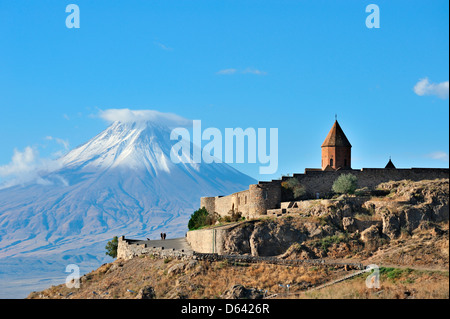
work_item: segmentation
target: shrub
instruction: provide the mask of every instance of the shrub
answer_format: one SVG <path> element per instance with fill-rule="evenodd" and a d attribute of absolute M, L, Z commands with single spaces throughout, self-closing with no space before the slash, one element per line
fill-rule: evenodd
<path fill-rule="evenodd" d="M 242 215 L 242 213 L 240 212 L 231 211 L 231 221 L 234 222 L 239 221 L 241 219 Z"/>
<path fill-rule="evenodd" d="M 294 199 L 298 199 L 304 196 L 305 196 L 306 192 L 305 187 L 301 185 L 297 178 L 291 178 L 287 180 L 282 182 L 282 187 L 286 190 L 292 193 L 292 195 Z"/>
<path fill-rule="evenodd" d="M 227 213 L 229 214 L 222 217 L 219 217 L 219 220 L 222 222 L 236 222 L 240 220 L 244 220 L 246 218 L 242 217 L 242 212 L 236 212 L 232 210 L 231 210 Z"/>
<path fill-rule="evenodd" d="M 381 275 L 384 275 L 389 279 L 393 281 L 405 276 L 409 275 L 413 270 L 409 268 L 402 269 L 398 268 L 386 267 L 380 267 L 379 271 Z"/>
<path fill-rule="evenodd" d="M 117 236 L 114 236 L 112 240 L 108 242 L 105 248 L 107 250 L 105 254 L 112 257 L 112 258 L 116 258 L 117 256 L 118 238 Z"/>
<path fill-rule="evenodd" d="M 342 233 L 344 234 L 340 234 L 329 236 L 324 237 L 316 242 L 315 246 L 321 248 L 324 253 L 328 253 L 328 248 L 334 244 L 339 244 L 343 242 L 347 244 L 350 240 L 348 233 Z"/>
<path fill-rule="evenodd" d="M 207 225 L 208 217 L 208 213 L 205 207 L 203 207 L 195 211 L 190 217 L 190 221 L 189 219 L 188 226 L 189 230 L 194 230 L 204 226 Z"/>
<path fill-rule="evenodd" d="M 342 174 L 337 178 L 333 184 L 332 189 L 335 193 L 342 194 L 353 194 L 357 188 L 357 177 L 351 174 Z"/>
<path fill-rule="evenodd" d="M 226 222 L 231 222 L 231 216 L 225 215 L 227 216 L 222 217 L 221 220 L 221 221 Z"/>
<path fill-rule="evenodd" d="M 218 213 L 214 212 L 215 213 L 209 214 L 209 212 L 206 218 L 205 224 L 208 225 L 213 225 L 220 219 L 220 215 Z"/>

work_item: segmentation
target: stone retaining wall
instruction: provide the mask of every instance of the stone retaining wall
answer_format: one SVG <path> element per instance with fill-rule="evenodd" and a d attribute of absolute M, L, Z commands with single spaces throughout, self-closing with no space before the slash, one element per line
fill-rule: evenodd
<path fill-rule="evenodd" d="M 247 263 L 255 263 L 264 262 L 274 264 L 284 265 L 303 266 L 316 266 L 339 267 L 349 267 L 355 269 L 364 269 L 364 266 L 360 263 L 347 263 L 331 262 L 321 259 L 307 259 L 303 260 L 297 259 L 282 259 L 275 257 L 249 256 L 251 255 L 221 255 L 214 253 L 202 253 L 194 252 L 192 257 L 198 260 L 219 261 L 225 261 Z"/>
<path fill-rule="evenodd" d="M 217 228 L 216 227 L 191 231 L 188 231 L 187 234 L 186 239 L 190 246 L 195 252 L 202 253 L 214 253 L 223 254 L 223 244 L 226 235 L 229 230 L 232 226 L 229 227 Z"/>
<path fill-rule="evenodd" d="M 150 247 L 146 244 L 139 244 L 140 240 L 126 239 L 122 235 L 118 240 L 117 259 L 130 259 L 137 256 L 146 255 L 152 255 L 156 257 L 163 258 L 174 258 L 181 259 L 192 256 L 192 252 L 182 250 L 170 249 L 164 249 L 164 247 Z"/>
<path fill-rule="evenodd" d="M 240 263 L 257 263 L 262 262 L 281 265 L 304 266 L 317 266 L 340 267 L 349 267 L 353 269 L 364 269 L 363 265 L 358 263 L 345 263 L 331 262 L 321 259 L 311 259 L 307 260 L 291 259 L 282 259 L 275 257 L 270 257 L 243 255 L 224 255 L 216 253 L 203 253 L 195 251 L 187 252 L 183 250 L 165 249 L 162 247 L 149 247 L 145 244 L 139 244 L 140 240 L 127 239 L 123 236 L 120 236 L 118 243 L 118 259 L 129 259 L 145 255 L 152 255 L 158 258 L 169 258 L 186 259 L 193 258 L 197 260 L 220 261 L 225 261 Z"/>

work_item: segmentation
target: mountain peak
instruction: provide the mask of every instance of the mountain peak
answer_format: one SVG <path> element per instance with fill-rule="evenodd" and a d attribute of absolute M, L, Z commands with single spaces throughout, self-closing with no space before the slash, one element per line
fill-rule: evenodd
<path fill-rule="evenodd" d="M 90 167 L 98 169 L 103 169 L 121 166 L 127 166 L 136 167 L 149 164 L 157 171 L 169 171 L 168 164 L 170 160 L 170 130 L 167 126 L 150 121 L 125 122 L 115 121 L 106 129 L 86 143 L 76 148 L 70 152 L 61 159 L 64 166 L 71 167 Z"/>

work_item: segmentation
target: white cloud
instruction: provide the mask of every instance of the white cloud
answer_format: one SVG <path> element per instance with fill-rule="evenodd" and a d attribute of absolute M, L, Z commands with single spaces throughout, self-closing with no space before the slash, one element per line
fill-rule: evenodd
<path fill-rule="evenodd" d="M 38 157 L 38 153 L 36 149 L 28 146 L 22 152 L 14 148 L 14 153 L 11 161 L 8 165 L 0 166 L 0 177 L 4 177 L 16 174 L 20 172 L 27 172 L 33 169 L 35 165 L 36 158 Z"/>
<path fill-rule="evenodd" d="M 441 151 L 436 151 L 438 152 L 432 152 L 434 153 L 427 154 L 427 157 L 437 160 L 448 161 L 449 159 L 449 154 L 445 152 Z"/>
<path fill-rule="evenodd" d="M 241 72 L 244 74 L 249 74 L 262 75 L 266 75 L 267 73 L 267 72 L 256 69 L 251 68 L 247 68 Z"/>
<path fill-rule="evenodd" d="M 123 123 L 148 121 L 163 124 L 169 127 L 186 126 L 192 126 L 192 120 L 187 119 L 175 114 L 171 113 L 165 113 L 154 110 L 131 110 L 127 108 L 122 109 L 114 109 L 100 110 L 99 117 L 109 122 L 113 122 L 118 121 Z"/>
<path fill-rule="evenodd" d="M 59 144 L 63 146 L 65 151 L 69 150 L 69 142 L 60 138 L 49 136 L 48 136 L 44 139 L 54 141 Z"/>
<path fill-rule="evenodd" d="M 225 75 L 230 75 L 235 73 L 238 71 L 235 69 L 232 68 L 228 69 L 224 69 L 217 72 L 216 73 L 216 74 Z"/>
<path fill-rule="evenodd" d="M 154 41 L 156 42 L 153 43 L 162 49 L 167 51 L 171 51 L 174 49 L 172 48 L 167 46 L 159 42 Z"/>
<path fill-rule="evenodd" d="M 433 95 L 437 96 L 442 99 L 448 99 L 449 97 L 449 81 L 447 81 L 439 83 L 430 83 L 428 78 L 424 78 L 420 80 L 419 80 L 414 87 L 414 91 L 417 95 L 421 96 L 428 95 Z"/>
<path fill-rule="evenodd" d="M 266 75 L 267 73 L 267 72 L 259 70 L 260 69 L 251 68 L 247 68 L 241 71 L 238 70 L 233 68 L 228 68 L 230 69 L 224 69 L 217 72 L 216 73 L 216 74 L 221 75 L 231 75 L 236 73 L 247 74 L 262 75 Z"/>
<path fill-rule="evenodd" d="M 39 184 L 45 185 L 51 183 L 51 182 L 44 179 L 39 175 L 43 172 L 51 172 L 61 167 L 60 163 L 56 160 L 41 158 L 38 151 L 35 147 L 28 146 L 22 151 L 15 149 L 10 163 L 5 165 L 0 166 L 0 177 L 3 181 L 0 185 L 0 189 L 20 184 L 26 183 L 31 181 L 35 181 Z"/>

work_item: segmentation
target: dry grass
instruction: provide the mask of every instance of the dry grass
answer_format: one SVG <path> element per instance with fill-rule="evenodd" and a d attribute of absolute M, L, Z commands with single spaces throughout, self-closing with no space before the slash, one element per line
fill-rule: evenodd
<path fill-rule="evenodd" d="M 288 284 L 296 291 L 307 285 L 313 285 L 320 284 L 328 274 L 326 269 L 286 266 L 267 264 L 232 264 L 221 262 L 213 262 L 215 263 L 204 262 L 201 267 L 212 271 L 206 271 L 200 275 L 191 278 L 191 283 L 201 288 L 190 297 L 195 298 L 216 298 L 223 294 L 225 290 L 237 284 L 240 284 L 246 287 L 250 287 L 273 293 L 283 292 L 285 288 L 279 286 L 281 285 L 285 286 Z"/>
<path fill-rule="evenodd" d="M 402 233 L 400 237 L 394 240 L 391 240 L 389 244 L 382 247 L 365 260 L 365 263 L 371 263 L 387 265 L 387 264 L 408 267 L 414 266 L 417 269 L 425 269 L 448 270 L 449 264 L 449 223 L 439 223 L 439 227 L 427 229 L 417 229 L 410 234 Z M 436 229 L 440 230 L 438 235 Z"/>
<path fill-rule="evenodd" d="M 299 267 L 261 263 L 257 264 L 230 263 L 221 261 L 214 262 L 200 261 L 194 268 L 184 271 L 179 274 L 169 274 L 169 269 L 182 261 L 172 260 L 167 262 L 163 260 L 146 257 L 144 258 L 137 258 L 124 262 L 118 261 L 105 265 L 94 271 L 84 276 L 79 289 L 69 289 L 64 285 L 54 286 L 42 292 L 30 294 L 29 298 L 135 298 L 138 291 L 147 286 L 153 287 L 157 298 L 192 298 L 197 299 L 206 298 L 210 299 L 219 298 L 228 289 L 237 284 L 259 289 L 265 291 L 269 294 L 284 292 L 285 288 L 279 286 L 289 284 L 293 292 L 303 291 L 307 287 L 321 284 L 332 278 L 342 275 L 343 271 L 321 267 Z"/>
<path fill-rule="evenodd" d="M 362 275 L 349 280 L 319 290 L 302 293 L 298 298 L 325 299 L 424 299 L 449 299 L 449 283 L 448 272 L 411 271 L 400 271 L 400 275 L 392 277 L 381 274 L 380 279 L 380 288 L 367 288 L 365 282 L 367 275 Z"/>
<path fill-rule="evenodd" d="M 382 217 L 379 215 L 374 215 L 362 213 L 356 213 L 353 217 L 361 221 L 382 221 Z"/>
<path fill-rule="evenodd" d="M 54 286 L 42 292 L 30 294 L 29 298 L 136 298 L 138 292 L 143 288 L 149 286 L 154 288 L 157 298 L 178 298 L 209 299 L 220 298 L 226 290 L 237 284 L 262 290 L 267 291 L 267 295 L 277 294 L 277 298 L 364 298 L 449 298 L 449 283 L 448 272 L 388 269 L 381 273 L 381 289 L 368 289 L 365 285 L 365 279 L 367 275 L 363 274 L 351 279 L 319 290 L 311 291 L 311 287 L 316 287 L 349 274 L 341 269 L 322 267 L 301 267 L 267 264 L 234 264 L 221 261 L 215 262 L 201 261 L 194 267 L 177 274 L 170 274 L 169 269 L 182 261 L 176 260 L 164 260 L 147 257 L 137 258 L 124 262 L 118 261 L 105 265 L 83 277 L 80 289 L 69 289 L 64 285 Z M 289 295 L 285 287 L 290 284 Z"/>

